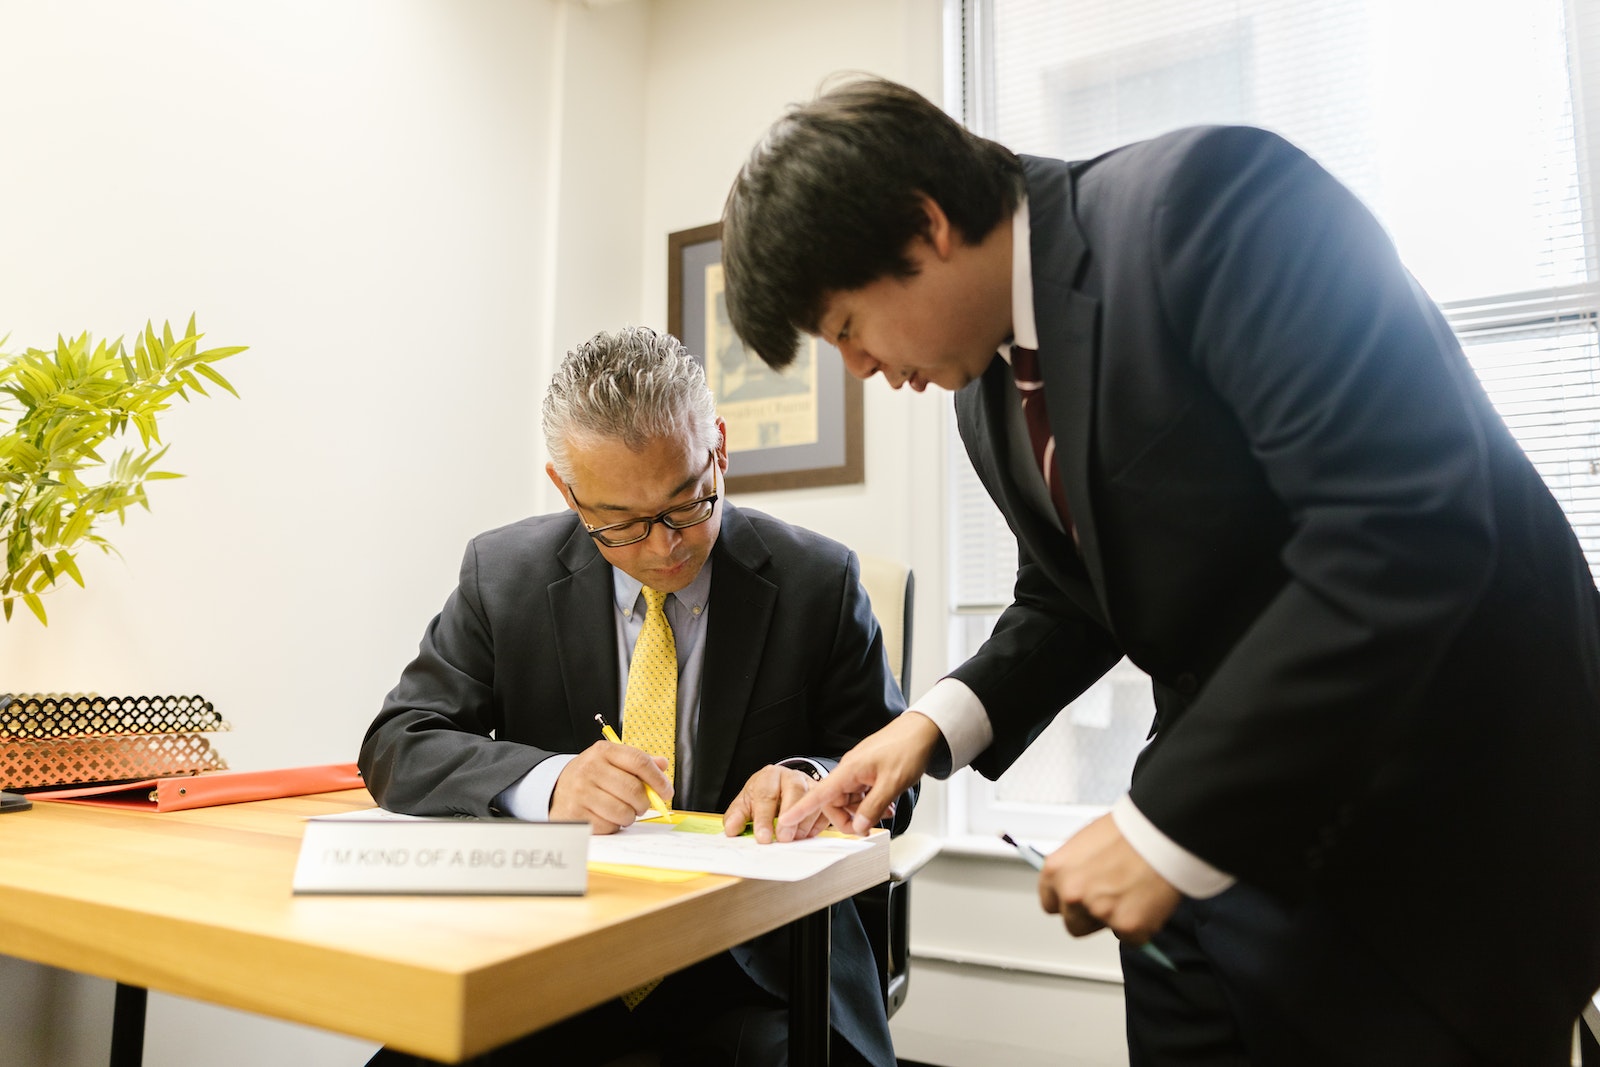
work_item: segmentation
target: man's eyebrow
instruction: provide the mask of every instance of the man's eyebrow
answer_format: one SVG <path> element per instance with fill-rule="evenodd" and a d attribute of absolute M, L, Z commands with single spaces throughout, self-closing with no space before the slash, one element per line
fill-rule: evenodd
<path fill-rule="evenodd" d="M 631 506 L 605 503 L 596 503 L 588 506 L 595 511 L 614 512 L 626 514 L 639 515 L 641 510 Z M 693 474 L 668 493 L 669 499 L 679 496 L 695 486 L 702 474 Z"/>
<path fill-rule="evenodd" d="M 699 473 L 691 474 L 688 478 L 677 486 L 669 495 L 669 499 L 683 494 L 696 485 L 703 473 Z"/>

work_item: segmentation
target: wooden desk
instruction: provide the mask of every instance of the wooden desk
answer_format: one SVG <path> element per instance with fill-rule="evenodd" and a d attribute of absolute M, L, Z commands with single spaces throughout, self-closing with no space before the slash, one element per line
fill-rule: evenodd
<path fill-rule="evenodd" d="M 595 1005 L 643 982 L 786 924 L 795 924 L 797 967 L 810 966 L 791 997 L 791 1058 L 826 1063 L 828 905 L 886 879 L 889 866 L 887 836 L 810 880 L 790 884 L 708 875 L 680 883 L 658 883 L 593 873 L 583 897 L 294 897 L 289 890 L 305 817 L 372 806 L 364 789 L 166 814 L 120 811 L 73 804 L 36 802 L 32 811 L 0 817 L 0 953 L 369 1039 L 437 1060 L 458 1062 Z"/>

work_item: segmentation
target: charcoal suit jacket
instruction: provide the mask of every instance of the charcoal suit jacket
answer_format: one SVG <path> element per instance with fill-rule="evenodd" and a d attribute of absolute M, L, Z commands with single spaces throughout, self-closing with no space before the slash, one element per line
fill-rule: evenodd
<path fill-rule="evenodd" d="M 385 808 L 415 814 L 488 816 L 496 796 L 552 754 L 581 752 L 600 738 L 594 715 L 614 716 L 620 704 L 612 571 L 573 512 L 530 518 L 478 536 L 466 549 L 458 586 L 426 630 L 418 654 L 386 699 L 362 746 L 359 765 L 374 796 Z M 723 812 L 755 770 L 789 757 L 810 756 L 826 766 L 903 709 L 905 702 L 889 671 L 880 631 L 861 586 L 856 555 L 841 544 L 762 514 L 727 505 L 714 548 L 693 779 L 673 801 L 677 809 Z M 894 1063 L 873 956 L 856 910 L 848 900 L 833 912 L 830 1019 L 835 1030 L 876 1064 Z M 788 938 L 782 929 L 731 950 L 738 963 L 763 989 L 787 998 Z M 910 821 L 913 792 L 898 804 L 894 829 Z"/>

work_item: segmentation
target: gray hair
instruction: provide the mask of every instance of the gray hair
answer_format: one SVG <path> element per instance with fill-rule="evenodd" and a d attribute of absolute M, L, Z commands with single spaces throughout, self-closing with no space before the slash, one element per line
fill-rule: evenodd
<path fill-rule="evenodd" d="M 550 383 L 542 405 L 543 432 L 550 461 L 563 480 L 571 481 L 572 469 L 569 447 L 574 440 L 597 439 L 619 440 L 636 453 L 658 438 L 687 439 L 698 451 L 711 452 L 717 445 L 716 406 L 702 368 L 675 337 L 637 325 L 611 333 L 601 332 L 566 355 Z"/>

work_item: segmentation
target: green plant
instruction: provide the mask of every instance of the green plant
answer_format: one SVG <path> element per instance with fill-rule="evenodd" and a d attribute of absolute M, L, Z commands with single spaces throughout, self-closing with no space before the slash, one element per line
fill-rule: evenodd
<path fill-rule="evenodd" d="M 182 338 L 175 338 L 168 323 L 159 335 L 148 321 L 129 356 L 121 339 L 94 343 L 87 332 L 74 339 L 58 338 L 54 352 L 31 348 L 17 355 L 0 354 L 0 534 L 5 541 L 6 567 L 0 594 L 5 619 L 9 620 L 18 599 L 45 625 L 48 621 L 41 597 L 64 575 L 84 585 L 76 560 L 80 548 L 89 544 L 111 554 L 116 550 L 96 530 L 96 523 L 113 513 L 123 523 L 127 506 L 137 504 L 149 510 L 144 482 L 182 477 L 153 467 L 164 454 L 156 422 L 174 395 L 188 401 L 191 390 L 205 397 L 202 378 L 236 396 L 235 390 L 210 364 L 245 350 L 242 346 L 201 350 L 193 316 Z M 131 423 L 142 441 L 108 464 L 98 451 L 110 440 L 124 434 Z"/>

